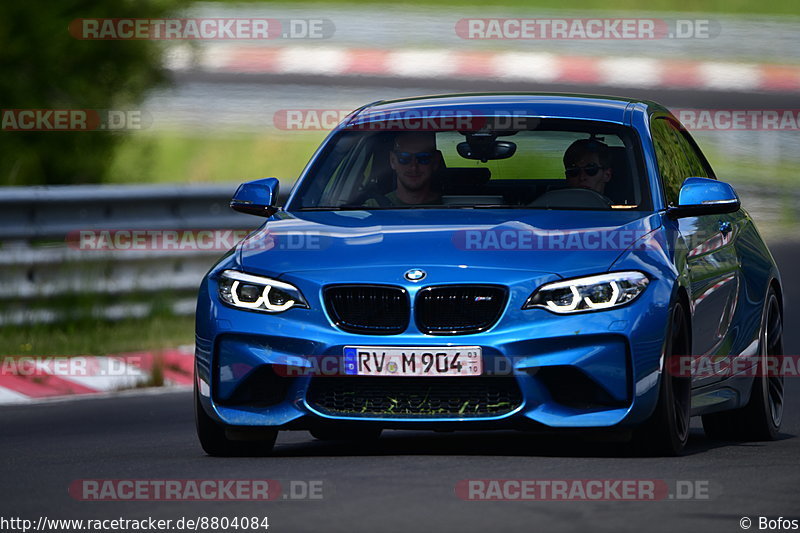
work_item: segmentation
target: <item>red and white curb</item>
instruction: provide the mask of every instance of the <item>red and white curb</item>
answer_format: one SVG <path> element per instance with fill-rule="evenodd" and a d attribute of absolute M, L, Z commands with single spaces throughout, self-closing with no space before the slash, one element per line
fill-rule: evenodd
<path fill-rule="evenodd" d="M 109 393 L 143 386 L 151 379 L 153 366 L 159 359 L 163 374 L 164 386 L 172 388 L 191 388 L 193 377 L 194 354 L 192 346 L 157 352 L 135 352 L 109 356 L 78 356 L 66 358 L 25 356 L 0 358 L 0 405 L 35 402 L 54 398 Z"/>
<path fill-rule="evenodd" d="M 675 60 L 638 57 L 598 57 L 561 55 L 545 52 L 496 52 L 417 49 L 393 50 L 301 46 L 269 47 L 220 44 L 208 47 L 197 55 L 187 48 L 175 47 L 168 55 L 166 67 L 178 71 L 196 70 L 219 73 L 308 75 L 323 76 L 372 76 L 392 78 L 468 79 L 485 79 L 505 81 L 525 81 L 547 84 L 575 84 L 646 88 L 698 89 L 728 91 L 800 91 L 800 66 L 687 60 Z"/>

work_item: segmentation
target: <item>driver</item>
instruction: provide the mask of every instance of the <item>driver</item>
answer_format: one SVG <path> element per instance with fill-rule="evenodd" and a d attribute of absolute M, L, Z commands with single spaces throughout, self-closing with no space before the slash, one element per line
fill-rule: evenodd
<path fill-rule="evenodd" d="M 605 186 L 612 177 L 612 170 L 610 164 L 610 155 L 608 145 L 594 138 L 577 140 L 570 145 L 563 156 L 566 179 L 569 187 L 590 189 L 604 195 Z"/>
<path fill-rule="evenodd" d="M 433 177 L 442 165 L 442 154 L 436 149 L 435 132 L 408 132 L 398 134 L 395 138 L 392 150 L 389 155 L 390 165 L 397 177 L 396 189 L 381 197 L 368 199 L 363 205 L 369 207 L 375 207 L 436 204 L 441 204 L 441 193 L 433 184 Z"/>

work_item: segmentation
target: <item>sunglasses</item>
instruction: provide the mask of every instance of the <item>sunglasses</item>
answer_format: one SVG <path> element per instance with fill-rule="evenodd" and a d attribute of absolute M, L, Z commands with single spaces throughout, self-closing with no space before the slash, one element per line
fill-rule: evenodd
<path fill-rule="evenodd" d="M 411 163 L 412 159 L 416 159 L 417 163 L 421 165 L 427 165 L 431 164 L 434 155 L 430 152 L 422 152 L 411 154 L 413 153 L 405 152 L 393 151 L 398 161 L 402 165 L 407 165 Z"/>
<path fill-rule="evenodd" d="M 605 168 L 604 166 L 593 163 L 583 166 L 572 166 L 565 169 L 565 176 L 569 178 L 575 178 L 579 176 L 582 170 L 588 177 L 594 177 L 597 173 Z"/>

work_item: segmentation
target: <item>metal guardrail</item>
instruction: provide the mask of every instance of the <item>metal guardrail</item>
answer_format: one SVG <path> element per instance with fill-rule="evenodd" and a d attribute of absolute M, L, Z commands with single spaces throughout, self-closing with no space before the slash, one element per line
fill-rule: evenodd
<path fill-rule="evenodd" d="M 264 220 L 232 211 L 228 205 L 237 184 L 198 186 L 87 186 L 9 187 L 0 189 L 0 324 L 20 324 L 58 321 L 76 312 L 76 305 L 86 304 L 92 316 L 112 318 L 148 315 L 155 305 L 165 305 L 157 299 L 167 295 L 168 304 L 176 314 L 194 313 L 196 290 L 204 274 L 224 251 L 217 248 L 208 249 L 88 250 L 70 243 L 70 237 L 81 231 L 156 230 L 175 230 L 182 232 L 209 230 L 252 230 Z"/>
<path fill-rule="evenodd" d="M 87 310 L 93 316 L 111 318 L 148 315 L 158 305 L 167 305 L 177 314 L 194 313 L 197 287 L 210 266 L 225 252 L 221 249 L 86 250 L 70 245 L 68 238 L 72 232 L 114 230 L 253 230 L 263 222 L 261 218 L 234 212 L 228 205 L 237 184 L 194 186 L 72 186 L 0 188 L 0 325 L 52 322 Z M 769 224 L 779 211 L 776 205 L 788 201 L 794 209 L 800 199 L 800 191 L 778 190 L 741 185 L 736 187 L 746 208 L 762 223 Z"/>

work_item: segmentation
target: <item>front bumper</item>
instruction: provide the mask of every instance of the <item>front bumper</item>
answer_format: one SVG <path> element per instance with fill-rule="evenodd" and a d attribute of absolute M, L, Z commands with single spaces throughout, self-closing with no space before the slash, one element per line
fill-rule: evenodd
<path fill-rule="evenodd" d="M 201 404 L 208 414 L 223 424 L 233 426 L 270 426 L 288 429 L 304 429 L 328 423 L 370 424 L 388 428 L 473 429 L 538 426 L 548 428 L 600 428 L 633 426 L 647 419 L 656 405 L 661 368 L 661 357 L 672 289 L 668 283 L 655 280 L 637 300 L 619 309 L 574 315 L 556 315 L 541 309 L 521 310 L 519 301 L 525 294 L 510 298 L 502 319 L 488 331 L 476 334 L 441 337 L 410 331 L 400 335 L 358 335 L 339 330 L 328 321 L 319 319 L 319 309 L 293 309 L 275 317 L 226 307 L 209 295 L 207 280 L 201 288 L 197 320 L 196 377 Z M 363 413 L 325 410 L 308 395 L 316 380 L 373 378 L 335 378 L 297 373 L 299 367 L 324 368 L 320 361 L 340 361 L 346 346 L 360 346 L 482 346 L 485 377 L 456 377 L 435 379 L 462 380 L 496 379 L 499 375 L 512 380 L 519 393 L 519 402 L 502 412 L 469 414 L 450 411 L 417 415 Z"/>

